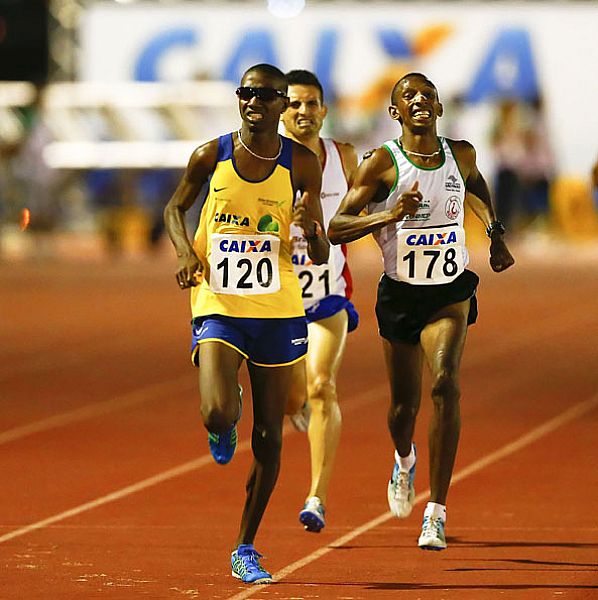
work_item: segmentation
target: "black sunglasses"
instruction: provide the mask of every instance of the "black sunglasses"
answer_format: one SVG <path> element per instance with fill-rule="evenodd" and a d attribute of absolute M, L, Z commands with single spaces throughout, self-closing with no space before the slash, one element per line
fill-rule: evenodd
<path fill-rule="evenodd" d="M 274 101 L 277 97 L 286 98 L 286 93 L 276 89 L 268 87 L 240 87 L 236 89 L 236 94 L 241 100 L 248 101 L 252 98 L 255 97 L 262 101 L 269 102 Z"/>

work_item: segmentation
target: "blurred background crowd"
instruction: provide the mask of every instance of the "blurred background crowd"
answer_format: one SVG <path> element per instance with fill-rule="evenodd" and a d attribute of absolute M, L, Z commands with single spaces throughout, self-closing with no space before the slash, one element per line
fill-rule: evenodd
<path fill-rule="evenodd" d="M 491 186 L 497 211 L 513 238 L 544 243 L 556 240 L 574 243 L 598 240 L 598 123 L 593 109 L 598 99 L 593 73 L 598 62 L 596 35 L 598 8 L 595 2 L 555 2 L 483 3 L 438 1 L 424 6 L 415 1 L 357 2 L 302 0 L 205 1 L 199 0 L 0 0 L 0 259 L 66 254 L 116 256 L 157 251 L 163 244 L 162 209 L 172 193 L 194 147 L 239 125 L 234 90 L 244 69 L 258 62 L 272 62 L 284 70 L 301 67 L 315 71 L 323 82 L 329 111 L 324 134 L 356 145 L 359 155 L 400 133 L 386 111 L 393 83 L 407 71 L 424 71 L 437 85 L 446 112 L 438 127 L 441 134 L 473 142 L 478 152 L 478 163 Z"/>

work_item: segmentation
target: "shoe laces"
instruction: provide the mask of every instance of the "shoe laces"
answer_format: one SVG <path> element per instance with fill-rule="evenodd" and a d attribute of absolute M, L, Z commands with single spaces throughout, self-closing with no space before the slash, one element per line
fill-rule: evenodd
<path fill-rule="evenodd" d="M 398 480 L 398 487 L 399 487 L 405 491 L 409 492 L 410 482 L 410 477 L 409 472 L 400 471 L 399 473 Z"/>
<path fill-rule="evenodd" d="M 260 564 L 259 559 L 263 557 L 259 552 L 254 549 L 247 549 L 241 552 L 238 552 L 238 555 L 241 559 L 245 568 L 249 571 L 253 571 L 257 570 L 261 572 L 263 569 Z"/>
<path fill-rule="evenodd" d="M 444 525 L 444 520 L 440 517 L 425 516 L 423 520 L 423 532 L 427 535 L 437 535 L 442 529 Z"/>
<path fill-rule="evenodd" d="M 401 494 L 408 494 L 410 489 L 409 473 L 404 471 L 399 471 L 396 480 L 396 484 L 394 487 L 394 496 L 397 500 Z"/>
<path fill-rule="evenodd" d="M 313 512 L 317 512 L 319 515 L 323 516 L 325 511 L 324 507 L 318 497 L 312 497 L 305 503 L 305 509 Z"/>

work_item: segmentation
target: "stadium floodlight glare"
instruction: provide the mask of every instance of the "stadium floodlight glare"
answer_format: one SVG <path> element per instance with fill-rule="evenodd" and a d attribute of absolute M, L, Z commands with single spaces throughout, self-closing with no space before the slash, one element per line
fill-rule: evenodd
<path fill-rule="evenodd" d="M 271 14 L 280 18 L 289 18 L 297 16 L 302 12 L 306 4 L 306 0 L 268 0 L 268 8 Z"/>

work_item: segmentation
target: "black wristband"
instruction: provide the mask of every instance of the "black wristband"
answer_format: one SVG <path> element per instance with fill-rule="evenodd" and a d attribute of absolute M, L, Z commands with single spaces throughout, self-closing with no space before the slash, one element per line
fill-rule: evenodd
<path fill-rule="evenodd" d="M 498 220 L 490 223 L 488 227 L 486 229 L 486 234 L 490 239 L 492 235 L 493 231 L 498 231 L 501 235 L 505 233 L 505 228 L 502 222 Z"/>

